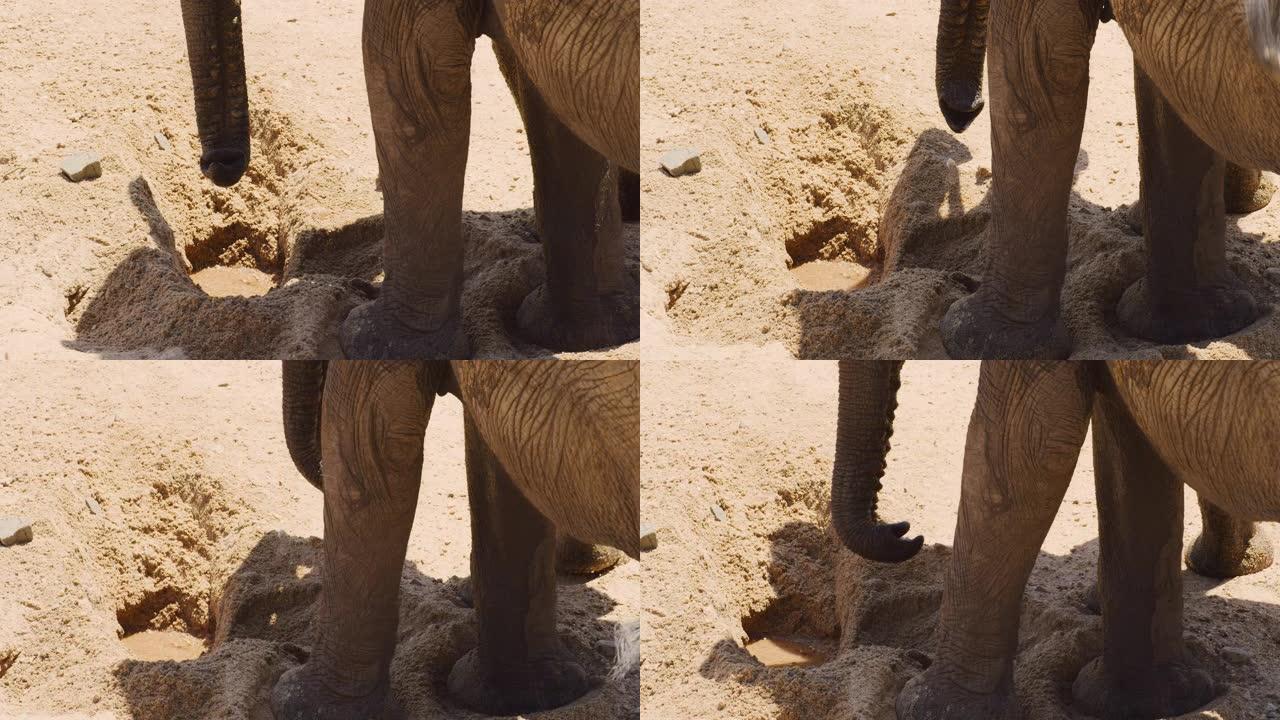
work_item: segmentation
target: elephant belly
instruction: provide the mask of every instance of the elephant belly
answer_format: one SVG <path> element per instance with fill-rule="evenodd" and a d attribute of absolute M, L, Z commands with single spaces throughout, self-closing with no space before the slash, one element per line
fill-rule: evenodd
<path fill-rule="evenodd" d="M 1175 362 L 1121 361 L 1108 364 L 1110 374 L 1124 403 L 1161 458 L 1189 486 L 1235 516 L 1258 520 L 1280 520 L 1280 362 Z"/>

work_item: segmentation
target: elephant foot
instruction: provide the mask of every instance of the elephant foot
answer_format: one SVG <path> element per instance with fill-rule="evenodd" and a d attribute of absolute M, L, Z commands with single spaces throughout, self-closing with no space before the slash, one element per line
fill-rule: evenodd
<path fill-rule="evenodd" d="M 941 332 L 946 351 L 952 359 L 1065 359 L 1071 352 L 1071 341 L 1064 325 L 1058 317 L 1050 321 L 1031 323 L 1014 322 L 1006 319 L 982 288 L 976 292 L 952 304 L 942 319 Z"/>
<path fill-rule="evenodd" d="M 1134 336 L 1162 343 L 1182 343 L 1227 336 L 1253 323 L 1261 315 L 1257 303 L 1240 282 L 1232 277 L 1228 282 L 1208 287 L 1192 289 L 1167 298 L 1158 304 L 1153 302 L 1146 276 L 1130 286 L 1123 295 L 1117 309 L 1119 320 L 1126 330 Z"/>
<path fill-rule="evenodd" d="M 1080 672 L 1073 685 L 1073 695 L 1078 706 L 1087 714 L 1108 720 L 1112 718 L 1130 720 L 1162 718 L 1182 715 L 1205 705 L 1218 695 L 1218 687 L 1206 671 L 1184 663 L 1174 663 L 1157 666 L 1141 677 L 1120 679 L 1110 676 L 1103 667 L 1103 658 L 1096 658 Z"/>
<path fill-rule="evenodd" d="M 308 663 L 291 669 L 283 674 L 272 689 L 270 695 L 270 704 L 275 720 L 401 720 L 405 715 L 389 689 L 389 679 L 383 679 L 371 694 L 356 698 L 339 695 L 328 689 L 312 670 L 312 666 Z"/>
<path fill-rule="evenodd" d="M 517 313 L 517 322 L 521 336 L 542 347 L 555 350 L 578 351 L 616 346 L 637 339 L 639 335 L 638 306 L 633 298 L 626 298 L 620 295 L 603 295 L 590 302 L 573 305 L 571 312 L 563 312 L 554 307 L 544 283 L 533 290 L 523 301 Z"/>
<path fill-rule="evenodd" d="M 1230 214 L 1248 214 L 1266 207 L 1271 200 L 1276 190 L 1275 185 L 1265 176 L 1260 171 L 1242 168 L 1229 164 L 1225 175 L 1224 196 L 1226 212 Z"/>
<path fill-rule="evenodd" d="M 1270 540 L 1260 532 L 1256 532 L 1240 544 L 1211 533 L 1203 533 L 1197 537 L 1185 557 L 1188 568 L 1200 575 L 1215 578 L 1230 578 L 1259 572 L 1271 566 L 1273 561 L 1273 549 Z"/>
<path fill-rule="evenodd" d="M 560 543 L 557 550 L 557 571 L 562 574 L 578 576 L 594 576 L 613 568 L 621 561 L 622 553 L 612 548 L 573 541 Z"/>
<path fill-rule="evenodd" d="M 1005 717 L 1011 706 L 1011 690 L 989 694 L 980 694 L 969 691 L 949 681 L 934 666 L 909 681 L 898 696 L 896 704 L 896 713 L 898 720 L 971 720 L 977 718 L 1000 720 Z"/>
<path fill-rule="evenodd" d="M 492 715 L 513 715 L 547 710 L 565 705 L 584 695 L 590 687 L 584 668 L 563 655 L 539 658 L 517 667 L 488 670 L 482 666 L 477 649 L 472 649 L 455 663 L 448 678 L 448 688 L 452 696 L 462 705 L 474 711 Z"/>
<path fill-rule="evenodd" d="M 340 333 L 341 350 L 346 359 L 457 359 L 470 357 L 468 342 L 457 318 L 450 318 L 441 328 L 425 333 L 398 322 L 385 296 L 354 308 L 342 323 Z"/>

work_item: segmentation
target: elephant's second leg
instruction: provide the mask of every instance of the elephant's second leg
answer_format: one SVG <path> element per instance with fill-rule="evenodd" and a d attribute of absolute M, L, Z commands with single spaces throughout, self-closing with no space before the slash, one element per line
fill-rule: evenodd
<path fill-rule="evenodd" d="M 1160 342 L 1177 343 L 1227 335 L 1253 322 L 1259 315 L 1258 305 L 1227 266 L 1225 246 L 1224 159 L 1188 128 L 1139 66 L 1135 66 L 1141 159 L 1143 223 L 1147 252 L 1147 273 L 1125 291 L 1117 311 L 1121 321 L 1132 334 Z"/>
<path fill-rule="evenodd" d="M 480 4 L 464 0 L 428 3 L 412 8 L 395 0 L 370 0 L 364 4 L 364 65 L 383 196 L 385 231 L 383 247 L 385 278 L 379 298 L 354 309 L 341 325 L 342 350 L 347 358 L 460 359 L 470 354 L 459 316 L 463 272 L 462 201 L 470 122 L 470 68 Z"/>
<path fill-rule="evenodd" d="M 1061 318 L 1060 297 L 1066 271 L 1068 202 L 1083 128 L 1089 80 L 1089 57 L 1098 21 L 1096 4 L 1067 0 L 992 0 L 990 11 L 990 96 L 993 156 L 992 218 L 985 253 L 985 273 L 978 291 L 950 306 L 940 325 L 946 350 L 953 358 L 1062 358 L 1070 354 L 1070 339 Z"/>
<path fill-rule="evenodd" d="M 1205 576 L 1217 578 L 1229 578 L 1258 572 L 1270 566 L 1273 561 L 1273 551 L 1271 543 L 1254 522 L 1247 520 L 1239 520 L 1201 497 L 1199 503 L 1202 520 L 1202 531 L 1186 555 L 1187 566 L 1193 571 Z"/>
<path fill-rule="evenodd" d="M 939 629 L 937 661 L 905 687 L 897 701 L 898 720 L 951 720 L 1004 717 L 1010 705 L 1020 609 L 1024 588 L 1069 482 L 1087 428 L 1090 399 L 1086 368 L 1078 363 L 984 363 L 979 384 L 979 397 L 969 427 L 964 458 L 961 501 L 951 563 L 946 574 Z"/>
<path fill-rule="evenodd" d="M 421 364 L 332 362 L 325 382 L 323 406 L 324 536 L 323 584 L 313 623 L 315 642 L 308 662 L 285 673 L 272 690 L 271 703 L 276 720 L 357 719 L 381 717 L 390 692 L 389 670 L 396 640 L 399 584 L 416 505 L 422 467 L 423 437 L 434 396 Z"/>
<path fill-rule="evenodd" d="M 554 526 L 526 500 L 486 445 L 468 415 L 466 422 L 466 459 L 472 530 L 472 589 L 479 630 L 479 644 L 455 663 L 448 680 L 449 690 L 462 704 L 477 711 L 495 715 L 512 715 L 558 707 L 580 697 L 589 687 L 584 668 L 570 659 L 557 638 L 555 616 L 556 588 L 556 534 Z"/>
<path fill-rule="evenodd" d="M 1109 719 L 1152 718 L 1179 715 L 1207 703 L 1214 695 L 1214 681 L 1204 672 L 1186 664 L 1182 632 L 1181 557 L 1182 523 L 1182 484 L 1159 458 L 1120 403 L 1105 396 L 1095 403 L 1093 434 L 1099 519 L 1100 550 L 1099 571 L 1104 641 L 1104 654 L 1085 667 L 1076 679 L 1073 690 L 1077 702 L 1091 715 Z"/>
<path fill-rule="evenodd" d="M 521 109 L 529 142 L 534 178 L 534 199 L 546 269 L 546 281 L 524 298 L 516 317 L 523 335 L 545 348 L 579 350 L 613 346 L 639 337 L 638 275 L 627 273 L 619 194 L 620 170 L 572 133 L 551 111 L 503 42 L 495 41 L 495 50 Z"/>

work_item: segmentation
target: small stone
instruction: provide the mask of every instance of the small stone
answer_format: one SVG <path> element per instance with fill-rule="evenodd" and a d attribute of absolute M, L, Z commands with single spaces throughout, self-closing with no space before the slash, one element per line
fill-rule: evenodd
<path fill-rule="evenodd" d="M 757 127 L 754 132 L 756 137 L 760 144 L 767 145 L 770 143 L 770 138 L 767 132 L 763 128 Z"/>
<path fill-rule="evenodd" d="M 95 153 L 89 152 L 79 152 L 68 156 L 62 161 L 61 171 L 70 181 L 77 182 L 88 179 L 94 179 L 101 176 L 101 157 Z"/>
<path fill-rule="evenodd" d="M 643 551 L 649 551 L 654 550 L 658 546 L 657 533 L 657 527 L 650 524 L 642 524 L 640 530 L 640 549 Z"/>
<path fill-rule="evenodd" d="M 1221 652 L 1222 657 L 1228 662 L 1235 665 L 1241 665 L 1253 660 L 1253 653 L 1245 648 L 1234 646 L 1223 648 Z"/>
<path fill-rule="evenodd" d="M 713 504 L 711 507 L 711 513 L 717 521 L 723 522 L 727 521 L 727 516 L 723 509 L 717 504 Z"/>
<path fill-rule="evenodd" d="M 17 518 L 5 517 L 0 519 L 0 545 L 7 547 L 19 544 L 31 542 L 34 537 L 29 523 Z"/>
<path fill-rule="evenodd" d="M 670 151 L 663 156 L 660 161 L 661 168 L 671 177 L 678 177 L 688 174 L 698 173 L 702 169 L 699 150 L 687 148 L 681 148 Z"/>
<path fill-rule="evenodd" d="M 85 497 L 85 503 L 90 512 L 95 515 L 100 515 L 104 512 L 99 502 L 94 497 Z"/>
<path fill-rule="evenodd" d="M 161 150 L 167 152 L 171 150 L 171 143 L 165 134 L 161 132 L 156 132 L 153 136 L 156 143 Z"/>

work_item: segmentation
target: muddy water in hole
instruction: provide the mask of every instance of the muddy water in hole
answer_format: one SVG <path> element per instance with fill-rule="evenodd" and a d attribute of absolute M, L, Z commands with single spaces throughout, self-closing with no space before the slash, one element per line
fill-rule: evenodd
<path fill-rule="evenodd" d="M 125 637 L 121 641 L 133 659 L 148 661 L 171 660 L 178 661 L 197 658 L 205 651 L 204 641 L 186 633 L 169 630 L 147 630 Z"/>
<path fill-rule="evenodd" d="M 829 650 L 803 638 L 765 637 L 748 643 L 744 647 L 750 654 L 766 666 L 810 666 L 822 664 L 829 659 Z"/>
<path fill-rule="evenodd" d="M 853 262 L 841 261 L 816 260 L 793 267 L 790 272 L 798 285 L 803 289 L 818 291 L 859 289 L 867 284 L 873 272 L 871 268 Z"/>
<path fill-rule="evenodd" d="M 191 274 L 192 281 L 207 294 L 216 297 L 239 296 L 256 296 L 263 295 L 275 285 L 271 276 L 254 268 L 244 267 L 211 266 Z"/>

